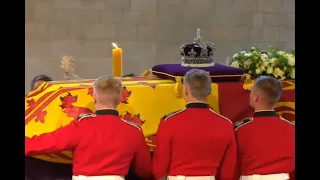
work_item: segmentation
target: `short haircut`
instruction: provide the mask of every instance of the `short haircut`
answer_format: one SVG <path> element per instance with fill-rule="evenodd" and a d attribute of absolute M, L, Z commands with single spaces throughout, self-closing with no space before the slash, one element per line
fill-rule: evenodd
<path fill-rule="evenodd" d="M 264 97 L 264 99 L 268 105 L 274 105 L 280 100 L 282 93 L 283 89 L 282 85 L 280 81 L 272 77 L 264 76 L 260 76 L 260 77 L 256 79 L 255 83 L 253 88 L 257 88 L 257 90 L 263 93 Z"/>
<path fill-rule="evenodd" d="M 190 87 L 191 94 L 195 99 L 200 100 L 205 100 L 210 94 L 211 93 L 211 89 L 212 81 L 209 73 L 203 70 L 195 69 L 191 69 L 185 74 L 184 79 L 184 83 L 189 89 Z"/>
<path fill-rule="evenodd" d="M 36 88 L 34 86 L 37 81 L 44 81 L 45 82 L 52 81 L 54 80 L 50 77 L 46 75 L 38 75 L 34 77 L 31 82 L 31 91 L 32 91 Z"/>
<path fill-rule="evenodd" d="M 93 84 L 94 93 L 97 94 L 99 94 L 99 97 L 101 97 L 98 101 L 103 104 L 112 102 L 113 103 L 116 105 L 118 104 L 121 98 L 122 86 L 122 82 L 120 78 L 112 76 L 103 76 L 96 79 Z"/>

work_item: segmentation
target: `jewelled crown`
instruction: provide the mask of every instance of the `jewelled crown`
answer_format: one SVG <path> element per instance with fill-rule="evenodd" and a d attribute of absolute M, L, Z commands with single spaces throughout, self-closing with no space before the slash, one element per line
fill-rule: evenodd
<path fill-rule="evenodd" d="M 200 29 L 197 29 L 197 37 L 195 38 L 193 43 L 187 43 L 182 45 L 181 48 L 181 53 L 179 53 L 183 56 L 182 59 L 181 66 L 190 67 L 207 67 L 214 66 L 214 58 L 213 58 L 216 48 L 215 44 L 213 43 L 207 42 L 203 42 L 200 35 L 201 32 Z"/>

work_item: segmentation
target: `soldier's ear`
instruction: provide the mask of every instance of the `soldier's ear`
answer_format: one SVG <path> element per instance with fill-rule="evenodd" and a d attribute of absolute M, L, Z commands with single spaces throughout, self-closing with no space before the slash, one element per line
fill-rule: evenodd
<path fill-rule="evenodd" d="M 93 94 L 94 104 L 98 103 L 97 102 L 97 97 L 95 96 L 97 96 L 94 92 Z"/>
<path fill-rule="evenodd" d="M 189 94 L 189 90 L 185 85 L 184 90 L 184 94 L 187 95 Z"/>
<path fill-rule="evenodd" d="M 211 89 L 208 93 L 208 96 L 211 94 L 212 90 Z"/>

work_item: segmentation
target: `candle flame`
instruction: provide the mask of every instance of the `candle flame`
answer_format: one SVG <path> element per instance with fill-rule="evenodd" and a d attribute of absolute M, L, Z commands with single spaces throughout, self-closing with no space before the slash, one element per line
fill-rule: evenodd
<path fill-rule="evenodd" d="M 118 46 L 114 43 L 112 43 L 112 45 L 114 48 L 118 48 Z"/>

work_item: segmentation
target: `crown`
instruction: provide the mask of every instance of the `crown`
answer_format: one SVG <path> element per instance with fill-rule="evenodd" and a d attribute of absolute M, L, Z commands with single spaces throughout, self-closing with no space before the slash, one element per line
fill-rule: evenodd
<path fill-rule="evenodd" d="M 215 44 L 213 43 L 207 42 L 203 42 L 200 36 L 201 31 L 198 27 L 197 32 L 197 37 L 195 38 L 193 43 L 188 43 L 184 44 L 180 47 L 181 51 L 182 59 L 181 66 L 188 67 L 209 67 L 214 66 L 214 58 L 213 58 L 216 48 Z"/>

